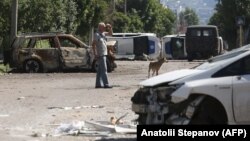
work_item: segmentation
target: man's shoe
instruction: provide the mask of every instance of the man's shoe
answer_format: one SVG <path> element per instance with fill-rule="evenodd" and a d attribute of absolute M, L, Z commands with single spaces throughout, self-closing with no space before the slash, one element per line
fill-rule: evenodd
<path fill-rule="evenodd" d="M 114 88 L 111 86 L 104 86 L 104 88 Z"/>
<path fill-rule="evenodd" d="M 95 86 L 95 88 L 104 88 L 101 86 Z"/>

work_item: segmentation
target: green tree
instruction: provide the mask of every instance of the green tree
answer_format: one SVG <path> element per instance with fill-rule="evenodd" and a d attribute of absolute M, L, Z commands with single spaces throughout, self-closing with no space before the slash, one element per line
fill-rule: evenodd
<path fill-rule="evenodd" d="M 84 37 L 85 42 L 86 41 L 90 32 L 90 29 L 96 27 L 99 22 L 104 20 L 107 14 L 108 6 L 107 2 L 106 1 L 94 0 L 75 0 L 77 4 L 77 20 L 76 18 L 78 25 L 76 30 L 76 34 L 80 35 L 80 36 Z"/>
<path fill-rule="evenodd" d="M 155 33 L 159 36 L 161 36 L 172 33 L 173 25 L 175 17 L 172 11 L 162 6 L 158 0 L 127 0 L 127 4 L 124 0 L 52 0 L 45 0 L 41 1 L 35 0 L 19 0 L 18 29 L 18 34 L 29 32 L 51 32 L 60 31 L 68 33 L 72 33 L 80 36 L 86 43 L 92 28 L 96 28 L 98 23 L 102 21 L 110 23 L 114 26 L 114 32 L 150 32 Z M 11 0 L 1 0 L 0 3 L 0 43 L 4 37 L 9 37 L 10 31 L 10 22 L 11 8 L 10 10 Z M 125 12 L 125 5 L 126 4 L 127 10 Z M 6 38 L 4 42 L 8 42 Z"/>
<path fill-rule="evenodd" d="M 142 32 L 144 31 L 143 27 L 143 23 L 140 18 L 140 17 L 135 9 L 132 9 L 129 14 L 130 21 L 128 29 L 128 32 Z"/>
<path fill-rule="evenodd" d="M 10 5 L 11 1 L 9 0 L 1 0 L 0 3 L 0 10 L 1 8 L 0 13 L 0 53 L 2 52 L 3 48 L 9 44 L 10 24 Z"/>
<path fill-rule="evenodd" d="M 170 9 L 163 7 L 158 0 L 136 0 L 138 1 L 131 0 L 127 0 L 127 11 L 129 14 L 132 10 L 136 12 L 141 19 L 141 21 L 143 24 L 143 31 L 146 32 L 151 32 L 155 33 L 160 37 L 167 34 L 171 34 L 174 24 L 175 18 L 174 14 Z"/>
<path fill-rule="evenodd" d="M 217 5 L 216 6 L 216 12 L 211 18 L 209 24 L 213 24 L 218 26 L 219 28 L 220 34 L 223 38 L 224 40 L 228 42 L 230 50 L 231 49 L 238 47 L 239 38 L 239 31 L 238 33 L 239 28 L 236 23 L 236 18 L 239 16 L 243 16 L 247 19 L 245 19 L 244 31 L 245 31 L 249 28 L 250 16 L 250 0 L 240 0 L 242 1 L 234 0 L 219 0 Z"/>
<path fill-rule="evenodd" d="M 45 32 L 58 31 L 62 31 L 68 33 L 70 33 L 75 30 L 76 26 L 76 25 L 75 21 L 77 12 L 76 7 L 76 3 L 72 0 L 54 0 L 48 1 L 26 0 L 20 0 L 19 9 L 19 31 L 22 32 Z"/>
<path fill-rule="evenodd" d="M 191 25 L 195 25 L 199 24 L 199 20 L 198 16 L 193 9 L 189 8 L 185 8 L 185 10 L 181 12 L 180 11 L 179 17 L 181 26 L 182 25 L 188 26 Z"/>

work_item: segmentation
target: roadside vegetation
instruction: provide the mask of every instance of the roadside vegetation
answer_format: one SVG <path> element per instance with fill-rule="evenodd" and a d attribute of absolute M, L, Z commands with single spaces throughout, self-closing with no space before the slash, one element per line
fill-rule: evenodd
<path fill-rule="evenodd" d="M 211 16 L 209 24 L 212 24 L 218 26 L 218 27 L 220 34 L 223 38 L 228 44 L 229 45 L 229 49 L 232 49 L 236 47 L 239 47 L 239 43 L 240 39 L 239 40 L 240 35 L 239 34 L 240 28 L 238 24 L 237 26 L 237 20 L 239 17 L 243 17 L 244 21 L 243 25 L 242 26 L 243 31 L 242 34 L 244 34 L 244 41 L 243 45 L 245 44 L 249 44 L 250 42 L 250 38 L 249 34 L 250 28 L 249 23 L 250 25 L 250 12 L 249 8 L 250 4 L 250 0 L 218 0 L 218 2 L 216 6 L 216 11 L 212 17 Z"/>
<path fill-rule="evenodd" d="M 97 27 L 97 24 L 101 21 L 112 23 L 114 32 L 150 32 L 155 33 L 159 36 L 161 36 L 172 33 L 175 21 L 175 14 L 169 9 L 162 6 L 158 0 L 140 0 L 136 1 L 132 0 L 127 0 L 126 4 L 124 0 L 55 0 L 46 0 L 42 1 L 36 0 L 18 0 L 18 34 L 30 32 L 59 32 L 70 33 L 80 37 L 82 41 L 88 43 L 89 35 L 90 32 Z M 12 0 L 0 0 L 0 41 L 3 40 L 0 50 L 0 54 L 4 47 L 8 46 L 9 42 L 10 27 L 11 5 Z"/>
<path fill-rule="evenodd" d="M 8 65 L 4 65 L 3 63 L 0 63 L 0 75 L 4 73 L 8 73 L 6 72 L 10 71 L 10 69 Z"/>

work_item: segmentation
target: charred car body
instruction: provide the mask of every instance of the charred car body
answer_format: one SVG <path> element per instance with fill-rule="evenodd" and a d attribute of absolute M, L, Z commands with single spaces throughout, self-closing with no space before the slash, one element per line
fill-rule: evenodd
<path fill-rule="evenodd" d="M 250 123 L 250 45 L 248 45 L 216 57 L 210 59 L 206 62 L 192 69 L 186 69 L 169 72 L 146 80 L 140 83 L 141 87 L 137 90 L 132 98 L 132 110 L 138 115 L 138 124 L 172 124 L 176 125 L 183 124 L 243 124 Z"/>
<path fill-rule="evenodd" d="M 11 46 L 11 48 L 5 50 L 4 57 L 4 62 L 5 64 L 9 63 L 10 67 L 30 73 L 32 72 L 36 73 L 37 72 L 46 72 L 50 71 L 70 69 L 74 68 L 91 69 L 94 71 L 97 69 L 98 65 L 93 54 L 92 47 L 88 46 L 78 39 L 71 34 L 55 33 L 36 33 L 34 34 L 23 34 L 16 37 Z M 117 66 L 114 61 L 113 56 L 108 56 L 107 63 L 109 73 Z"/>

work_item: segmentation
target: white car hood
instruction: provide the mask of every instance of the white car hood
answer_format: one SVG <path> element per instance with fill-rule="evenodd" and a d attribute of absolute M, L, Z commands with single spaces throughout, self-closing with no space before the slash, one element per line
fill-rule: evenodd
<path fill-rule="evenodd" d="M 202 72 L 202 70 L 190 69 L 181 69 L 183 70 L 178 70 L 170 72 L 165 73 L 148 79 L 141 82 L 140 83 L 141 86 L 150 87 L 164 83 L 173 81 L 184 77 L 189 75 L 196 74 L 200 72 Z"/>

